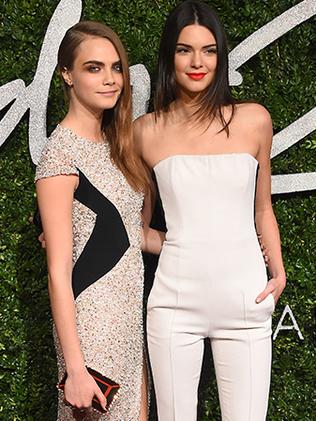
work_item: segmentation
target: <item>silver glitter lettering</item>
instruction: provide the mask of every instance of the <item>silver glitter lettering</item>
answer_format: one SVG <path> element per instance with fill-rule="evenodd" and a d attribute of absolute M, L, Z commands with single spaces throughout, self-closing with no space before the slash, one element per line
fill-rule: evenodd
<path fill-rule="evenodd" d="M 3 144 L 19 122 L 22 117 L 28 109 L 30 110 L 29 127 L 29 147 L 32 160 L 37 165 L 43 148 L 47 140 L 46 121 L 46 116 L 47 102 L 50 84 L 57 62 L 57 55 L 58 49 L 64 35 L 69 28 L 79 21 L 81 13 L 82 3 L 80 0 L 61 0 L 58 5 L 51 19 L 46 32 L 41 50 L 35 75 L 31 84 L 26 87 L 24 81 L 20 79 L 6 84 L 0 87 L 0 103 L 1 109 L 14 100 L 14 102 L 0 123 L 0 146 Z"/>
<path fill-rule="evenodd" d="M 301 23 L 302 23 L 316 14 L 316 0 L 304 0 L 280 15 L 256 31 L 234 48 L 229 55 L 229 75 L 230 85 L 240 85 L 242 82 L 242 75 L 236 70 L 261 50 L 286 33 Z M 316 127 L 316 107 L 274 136 L 272 148 L 271 158 L 279 154 L 311 133 Z M 276 175 L 272 176 L 272 194 L 312 190 L 316 189 L 316 172 L 311 173 L 292 174 Z"/>
<path fill-rule="evenodd" d="M 229 75 L 230 85 L 236 86 L 241 84 L 243 80 L 241 74 L 237 70 L 240 66 L 248 61 L 248 60 L 274 41 L 301 23 L 315 15 L 316 11 L 316 4 L 315 0 L 305 0 L 291 8 L 256 31 L 243 41 L 230 52 L 229 57 Z"/>
<path fill-rule="evenodd" d="M 296 320 L 292 311 L 289 305 L 286 305 L 279 321 L 276 329 L 273 335 L 273 340 L 275 340 L 279 334 L 280 330 L 295 330 L 300 340 L 304 340 L 304 338 L 300 330 Z M 285 318 L 287 314 L 288 314 L 293 324 L 291 325 L 283 325 L 284 318 Z"/>
<path fill-rule="evenodd" d="M 145 66 L 141 64 L 137 64 L 130 67 L 130 73 L 132 89 L 133 94 L 132 98 L 133 106 L 133 118 L 135 119 L 140 116 L 147 113 L 150 96 L 150 89 L 151 87 L 150 76 Z"/>

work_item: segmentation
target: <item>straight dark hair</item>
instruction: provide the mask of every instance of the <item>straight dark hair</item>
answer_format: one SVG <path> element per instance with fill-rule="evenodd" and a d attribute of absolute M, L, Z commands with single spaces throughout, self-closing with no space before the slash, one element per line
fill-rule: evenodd
<path fill-rule="evenodd" d="M 234 115 L 236 101 L 233 97 L 229 86 L 228 75 L 228 49 L 225 31 L 215 11 L 208 5 L 199 1 L 194 1 L 188 0 L 179 4 L 176 8 L 172 10 L 167 19 L 161 38 L 158 59 L 155 97 L 154 101 L 156 117 L 163 111 L 168 111 L 170 105 L 177 97 L 177 84 L 175 78 L 175 73 L 174 66 L 176 46 L 180 33 L 185 26 L 196 24 L 203 26 L 210 30 L 214 36 L 216 41 L 217 59 L 217 65 L 214 80 L 202 94 L 198 104 L 198 110 L 192 115 L 200 122 L 209 122 L 208 126 L 218 115 L 223 127 L 220 131 L 225 130 L 228 136 L 229 132 L 228 127 Z M 226 122 L 222 108 L 227 105 L 232 105 L 232 111 L 229 119 Z"/>

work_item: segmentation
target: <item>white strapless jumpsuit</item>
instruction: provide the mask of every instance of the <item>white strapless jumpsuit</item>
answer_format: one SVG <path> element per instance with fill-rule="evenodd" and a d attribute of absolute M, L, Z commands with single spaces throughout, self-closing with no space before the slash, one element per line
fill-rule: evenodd
<path fill-rule="evenodd" d="M 154 168 L 165 214 L 168 229 L 148 303 L 147 327 L 149 352 L 157 401 L 159 421 L 194 421 L 197 417 L 197 392 L 202 362 L 204 338 L 210 339 L 219 393 L 223 421 L 264 421 L 266 417 L 270 380 L 271 358 L 271 315 L 274 309 L 274 299 L 271 294 L 258 305 L 255 301 L 257 295 L 265 288 L 267 281 L 266 269 L 256 234 L 254 219 L 254 202 L 258 161 L 247 152 L 215 155 L 175 155 L 161 161 Z"/>

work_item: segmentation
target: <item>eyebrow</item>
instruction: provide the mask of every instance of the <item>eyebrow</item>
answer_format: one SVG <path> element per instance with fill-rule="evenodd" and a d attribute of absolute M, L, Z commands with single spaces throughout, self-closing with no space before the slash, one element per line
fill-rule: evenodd
<path fill-rule="evenodd" d="M 89 60 L 85 62 L 84 61 L 83 65 L 89 64 L 93 64 L 101 66 L 105 65 L 104 64 L 103 62 L 95 60 Z"/>
<path fill-rule="evenodd" d="M 92 64 L 100 66 L 104 66 L 104 63 L 100 61 L 96 60 L 89 60 L 85 62 L 84 61 L 83 65 Z M 113 61 L 112 65 L 121 64 L 121 60 L 118 60 L 114 62 Z"/>
<path fill-rule="evenodd" d="M 182 43 L 177 43 L 176 46 L 181 46 L 189 48 L 192 48 L 192 46 L 188 44 Z M 202 47 L 203 49 L 211 47 L 216 47 L 216 43 L 214 43 L 212 44 L 206 45 Z"/>

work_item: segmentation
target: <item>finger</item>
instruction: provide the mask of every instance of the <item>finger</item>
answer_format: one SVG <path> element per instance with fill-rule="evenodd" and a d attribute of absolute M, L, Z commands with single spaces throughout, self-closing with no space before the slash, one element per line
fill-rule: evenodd
<path fill-rule="evenodd" d="M 265 253 L 267 252 L 267 249 L 263 243 L 261 246 L 262 251 Z"/>
<path fill-rule="evenodd" d="M 41 246 L 44 250 L 46 247 L 46 245 L 44 233 L 43 232 L 38 236 L 38 240 L 41 244 Z"/>
<path fill-rule="evenodd" d="M 268 283 L 266 288 L 258 295 L 255 301 L 258 303 L 262 302 L 267 296 L 275 290 L 275 286 L 271 283 Z"/>
<path fill-rule="evenodd" d="M 65 406 L 67 406 L 73 408 L 73 405 L 68 401 L 64 398 L 64 402 Z"/>
<path fill-rule="evenodd" d="M 98 386 L 95 390 L 95 395 L 99 401 L 100 403 L 100 404 L 105 411 L 106 409 L 106 407 L 107 401 L 105 397 L 101 391 L 99 387 Z"/>
<path fill-rule="evenodd" d="M 264 300 L 267 296 L 268 294 L 264 291 L 258 295 L 255 301 L 256 301 L 257 305 L 258 304 Z"/>
<path fill-rule="evenodd" d="M 76 405 L 76 409 L 80 412 L 84 412 L 88 410 L 92 405 L 92 401 L 87 401 L 85 402 L 80 405 Z"/>

